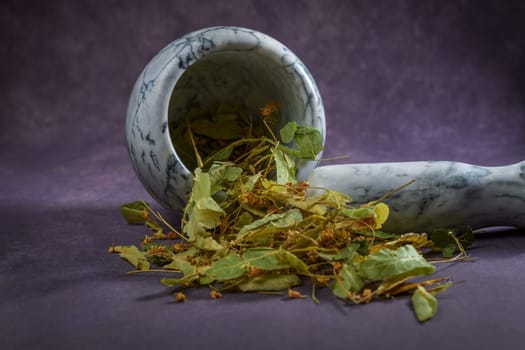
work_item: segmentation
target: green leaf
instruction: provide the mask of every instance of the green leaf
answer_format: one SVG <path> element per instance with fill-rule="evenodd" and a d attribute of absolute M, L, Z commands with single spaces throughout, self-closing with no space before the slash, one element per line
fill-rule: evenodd
<path fill-rule="evenodd" d="M 235 223 L 235 227 L 239 229 L 240 229 L 245 226 L 251 224 L 253 221 L 253 216 L 249 213 L 245 211 L 240 215 Z"/>
<path fill-rule="evenodd" d="M 315 160 L 317 154 L 323 150 L 323 142 L 321 134 L 318 129 L 302 126 L 299 125 L 294 136 L 295 143 L 301 154 L 300 158 L 306 159 Z"/>
<path fill-rule="evenodd" d="M 256 174 L 251 176 L 249 176 L 243 181 L 242 188 L 242 192 L 251 192 L 254 188 L 256 184 L 260 179 L 262 176 L 261 172 Z"/>
<path fill-rule="evenodd" d="M 200 168 L 196 168 L 194 174 L 194 180 L 193 178 L 194 184 L 192 190 L 192 196 L 194 201 L 197 201 L 201 199 L 211 197 L 211 181 L 209 173 L 203 172 Z"/>
<path fill-rule="evenodd" d="M 278 149 L 280 150 L 286 154 L 291 156 L 297 158 L 301 157 L 301 153 L 300 150 L 285 146 L 281 144 L 279 144 Z"/>
<path fill-rule="evenodd" d="M 348 298 L 350 292 L 356 292 L 360 291 L 363 287 L 364 283 L 354 266 L 348 264 L 344 264 L 340 271 L 336 276 L 336 280 L 331 286 L 332 292 L 338 297 L 344 299 Z"/>
<path fill-rule="evenodd" d="M 286 213 L 281 213 L 277 214 L 274 214 L 266 216 L 260 219 L 254 221 L 250 224 L 243 227 L 241 229 L 238 234 L 238 238 L 242 238 L 245 235 L 251 231 L 257 230 L 258 229 L 264 226 L 273 221 L 284 218 L 286 215 Z"/>
<path fill-rule="evenodd" d="M 290 267 L 295 269 L 299 274 L 306 275 L 310 275 L 310 273 L 308 265 L 300 259 L 294 254 L 288 251 L 281 247 L 279 250 L 282 257 L 288 263 Z"/>
<path fill-rule="evenodd" d="M 187 212 L 189 217 L 188 221 L 183 228 L 183 232 L 187 234 L 190 240 L 194 241 L 198 236 L 202 236 L 206 234 L 206 229 L 213 229 L 221 223 L 221 218 L 225 213 L 213 198 L 211 198 L 211 181 L 208 173 L 202 172 L 200 168 L 195 169 L 194 183 L 192 193 L 192 198 L 189 204 L 190 206 Z"/>
<path fill-rule="evenodd" d="M 287 123 L 280 131 L 281 141 L 284 143 L 289 143 L 293 140 L 295 143 L 296 149 L 283 149 L 283 151 L 303 159 L 315 160 L 318 153 L 322 151 L 323 147 L 323 140 L 320 131 L 314 128 L 299 125 L 293 121 Z"/>
<path fill-rule="evenodd" d="M 246 280 L 238 284 L 238 288 L 243 292 L 264 291 L 276 291 L 285 290 L 298 285 L 302 282 L 298 275 L 292 274 L 280 274 L 266 273 Z"/>
<path fill-rule="evenodd" d="M 471 228 L 469 226 L 464 233 L 460 238 L 460 241 L 463 246 L 463 247 L 467 247 L 471 245 L 474 242 L 475 238 L 474 234 Z"/>
<path fill-rule="evenodd" d="M 335 208 L 341 208 L 345 206 L 351 199 L 349 196 L 344 193 L 329 190 L 324 192 L 326 192 L 326 197 L 324 200 L 328 206 L 329 205 Z"/>
<path fill-rule="evenodd" d="M 209 251 L 216 251 L 223 250 L 224 248 L 221 244 L 211 237 L 207 237 L 197 236 L 193 244 L 196 248 Z"/>
<path fill-rule="evenodd" d="M 227 161 L 231 155 L 234 149 L 233 145 L 230 144 L 213 154 L 206 158 L 204 163 L 207 164 L 214 161 Z"/>
<path fill-rule="evenodd" d="M 375 213 L 374 208 L 369 206 L 364 206 L 366 207 L 356 208 L 342 208 L 340 212 L 342 214 L 350 218 L 355 220 L 359 220 L 368 218 L 373 217 Z"/>
<path fill-rule="evenodd" d="M 369 240 L 360 240 L 362 241 L 355 242 L 357 246 L 357 253 L 364 256 L 364 255 L 368 255 L 370 249 L 370 245 L 368 241 Z"/>
<path fill-rule="evenodd" d="M 328 261 L 336 261 L 343 260 L 349 262 L 354 258 L 360 245 L 359 243 L 352 242 L 344 248 L 340 250 L 333 254 L 323 253 L 318 252 L 317 254 L 322 258 Z"/>
<path fill-rule="evenodd" d="M 143 201 L 137 201 L 129 203 L 120 206 L 119 209 L 122 215 L 128 224 L 144 224 L 148 218 L 149 214 L 149 208 L 148 204 Z"/>
<path fill-rule="evenodd" d="M 187 282 L 188 281 L 184 278 L 162 278 L 160 282 L 164 285 L 169 287 L 179 285 Z"/>
<path fill-rule="evenodd" d="M 211 268 L 211 265 L 207 265 L 203 266 L 199 266 L 197 267 L 197 271 L 199 275 L 199 284 L 202 285 L 208 285 L 214 282 L 215 280 L 213 276 L 211 275 L 207 275 L 207 271 Z"/>
<path fill-rule="evenodd" d="M 214 162 L 208 171 L 210 178 L 210 196 L 222 190 L 226 189 L 230 187 L 229 183 L 236 180 L 239 177 L 243 170 L 241 168 L 233 166 L 233 163 L 224 163 Z"/>
<path fill-rule="evenodd" d="M 236 254 L 232 254 L 218 260 L 213 263 L 210 268 L 206 270 L 206 275 L 212 277 L 219 282 L 229 280 L 235 279 L 241 277 L 246 272 L 243 261 L 240 256 Z"/>
<path fill-rule="evenodd" d="M 277 148 L 274 152 L 274 159 L 276 167 L 276 179 L 278 184 L 285 184 L 290 183 L 295 184 L 297 181 L 295 175 L 296 171 L 295 166 L 295 162 L 286 154 Z"/>
<path fill-rule="evenodd" d="M 243 171 L 242 168 L 233 166 L 228 166 L 223 173 L 222 176 L 221 180 L 224 181 L 231 182 L 236 180 L 240 175 Z"/>
<path fill-rule="evenodd" d="M 261 228 L 271 223 L 273 227 L 283 228 L 290 227 L 302 221 L 303 219 L 301 214 L 298 209 L 292 209 L 284 213 L 273 214 L 254 221 L 250 224 L 245 226 L 239 231 L 238 235 L 238 239 L 242 239 L 246 234 L 250 232 Z"/>
<path fill-rule="evenodd" d="M 283 200 L 287 202 L 288 204 L 292 206 L 311 213 L 321 215 L 325 215 L 328 209 L 325 201 L 328 196 L 326 192 L 320 195 L 309 196 L 305 199 L 298 199 L 293 197 L 285 194 L 283 196 Z"/>
<path fill-rule="evenodd" d="M 146 219 L 144 223 L 145 225 L 155 231 L 155 233 L 162 233 L 163 231 L 163 229 L 158 222 L 155 221 L 150 219 Z"/>
<path fill-rule="evenodd" d="M 418 286 L 417 290 L 413 294 L 411 299 L 415 314 L 419 322 L 424 322 L 431 318 L 436 314 L 438 305 L 437 299 L 422 286 Z"/>
<path fill-rule="evenodd" d="M 288 122 L 280 131 L 281 141 L 284 143 L 288 143 L 292 141 L 294 137 L 298 127 L 297 123 L 294 121 L 290 122 Z"/>
<path fill-rule="evenodd" d="M 267 271 L 287 269 L 294 268 L 299 273 L 305 275 L 309 275 L 309 267 L 300 259 L 292 253 L 283 249 L 279 249 L 277 250 L 269 248 L 255 248 L 246 250 L 243 256 L 245 263 L 256 268 Z"/>
<path fill-rule="evenodd" d="M 215 227 L 220 224 L 220 219 L 224 212 L 214 199 L 210 197 L 199 200 L 196 204 L 196 209 L 193 213 L 197 220 L 200 225 L 207 229 L 211 229 Z"/>
<path fill-rule="evenodd" d="M 286 212 L 285 213 L 285 217 L 274 220 L 271 221 L 271 225 L 274 227 L 281 228 L 287 228 L 295 225 L 303 221 L 303 217 L 299 209 L 291 209 Z"/>
<path fill-rule="evenodd" d="M 196 267 L 195 267 L 186 259 L 182 257 L 178 256 L 174 258 L 173 258 L 171 262 L 170 263 L 163 266 L 164 269 L 176 270 L 181 271 L 185 278 L 186 277 L 196 274 Z"/>
<path fill-rule="evenodd" d="M 115 248 L 115 250 L 120 252 L 120 257 L 129 263 L 133 266 L 138 270 L 150 270 L 150 264 L 143 252 L 142 252 L 135 246 L 120 246 Z"/>
<path fill-rule="evenodd" d="M 177 278 L 162 278 L 160 282 L 166 286 L 171 287 L 171 286 L 184 285 L 193 281 L 199 277 L 195 275 L 188 278 L 187 277 Z"/>
<path fill-rule="evenodd" d="M 246 250 L 243 255 L 244 261 L 251 266 L 263 270 L 269 271 L 274 270 L 285 269 L 290 267 L 287 261 L 279 257 L 280 251 L 269 248 L 255 248 Z"/>
<path fill-rule="evenodd" d="M 451 258 L 457 250 L 457 244 L 453 236 L 454 232 L 448 229 L 434 229 L 430 237 L 431 241 L 434 243 L 434 247 L 440 249 L 444 258 Z"/>
<path fill-rule="evenodd" d="M 435 271 L 435 267 L 426 261 L 426 259 L 420 255 L 412 245 L 404 245 L 395 250 L 387 249 L 383 249 L 377 252 L 370 254 L 364 258 L 359 267 L 359 274 L 366 279 L 374 281 L 382 280 L 397 279 L 409 276 L 430 275 Z"/>

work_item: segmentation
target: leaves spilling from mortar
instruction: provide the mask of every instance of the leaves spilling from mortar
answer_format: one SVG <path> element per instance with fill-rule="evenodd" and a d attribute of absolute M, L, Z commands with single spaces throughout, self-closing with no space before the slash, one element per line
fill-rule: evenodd
<path fill-rule="evenodd" d="M 412 293 L 412 303 L 417 319 L 422 322 L 431 318 L 437 311 L 437 300 L 434 295 L 452 285 L 448 278 L 428 279 L 436 271 L 434 266 L 425 255 L 437 250 L 449 261 L 467 258 L 464 248 L 474 240 L 471 231 L 460 236 L 449 230 L 435 230 L 430 238 L 424 233 L 393 234 L 380 231 L 389 214 L 388 205 L 376 201 L 354 208 L 347 195 L 327 189 L 311 188 L 307 182 L 296 180 L 296 161 L 314 160 L 322 149 L 322 137 L 318 130 L 290 122 L 280 129 L 280 141 L 269 127 L 278 112 L 277 103 L 271 103 L 261 108 L 261 123 L 246 122 L 246 116 L 235 115 L 232 109 L 220 108 L 216 117 L 243 121 L 233 125 L 226 136 L 223 128 L 212 128 L 206 120 L 186 125 L 181 133 L 187 135 L 195 147 L 198 167 L 194 170 L 193 189 L 184 212 L 180 232 L 172 226 L 146 202 L 139 201 L 123 205 L 119 209 L 129 224 L 145 224 L 152 232 L 143 238 L 140 246 L 111 246 L 110 253 L 117 253 L 136 269 L 130 273 L 147 272 L 162 272 L 167 274 L 161 281 L 165 286 L 176 286 L 175 298 L 180 301 L 187 301 L 181 289 L 203 286 L 211 288 L 210 297 L 219 299 L 224 291 L 271 292 L 287 290 L 290 298 L 305 297 L 291 288 L 299 285 L 304 277 L 312 280 L 312 299 L 317 302 L 316 288 L 328 286 L 336 297 L 356 303 L 369 302 L 376 298 L 387 298 L 401 294 Z M 198 151 L 198 145 L 211 145 L 221 148 L 207 149 L 202 159 Z"/>

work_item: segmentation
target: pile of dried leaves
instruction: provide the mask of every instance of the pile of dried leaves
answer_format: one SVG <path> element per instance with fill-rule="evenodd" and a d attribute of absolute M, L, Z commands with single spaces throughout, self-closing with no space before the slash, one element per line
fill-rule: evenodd
<path fill-rule="evenodd" d="M 262 122 L 256 129 L 252 121 L 243 117 L 242 130 L 229 136 L 215 134 L 204 123 L 183 126 L 178 132 L 190 140 L 194 147 L 198 166 L 195 170 L 193 191 L 185 209 L 180 230 L 175 229 L 160 214 L 142 200 L 121 206 L 121 212 L 130 224 L 145 224 L 152 232 L 145 236 L 140 246 L 113 246 L 109 249 L 133 265 L 137 272 L 162 272 L 167 276 L 160 281 L 167 286 L 176 286 L 175 297 L 185 301 L 184 288 L 209 286 L 211 297 L 218 298 L 226 291 L 261 292 L 288 291 L 288 297 L 304 297 L 292 287 L 299 285 L 304 278 L 310 278 L 313 288 L 311 297 L 316 303 L 315 288 L 329 287 L 336 297 L 356 303 L 369 302 L 377 297 L 389 298 L 397 295 L 411 293 L 415 314 L 420 322 L 432 317 L 438 308 L 435 295 L 452 285 L 448 278 L 429 278 L 435 272 L 435 263 L 428 256 L 440 251 L 442 255 L 437 261 L 454 261 L 468 257 L 463 247 L 471 243 L 473 236 L 471 230 L 459 236 L 450 230 L 435 230 L 430 237 L 423 233 L 394 234 L 380 231 L 389 214 L 388 206 L 378 200 L 359 207 L 352 206 L 349 196 L 324 188 L 313 188 L 306 182 L 297 181 L 295 175 L 296 160 L 313 160 L 322 149 L 322 139 L 319 131 L 290 122 L 281 129 L 277 139 L 269 125 L 279 109 L 274 103 L 261 108 Z M 209 151 L 203 160 L 197 145 L 220 142 L 223 147 L 216 152 Z M 240 114 L 231 110 L 227 116 L 230 123 L 240 119 Z M 248 136 L 239 139 L 238 134 Z"/>

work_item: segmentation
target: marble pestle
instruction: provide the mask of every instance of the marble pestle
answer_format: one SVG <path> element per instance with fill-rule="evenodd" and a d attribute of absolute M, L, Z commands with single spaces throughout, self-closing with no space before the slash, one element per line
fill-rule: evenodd
<path fill-rule="evenodd" d="M 460 228 L 468 226 L 474 229 L 496 226 L 504 226 L 525 227 L 525 162 L 500 167 L 484 167 L 457 162 L 441 161 L 421 161 L 415 162 L 330 165 L 318 167 L 307 178 L 312 186 L 325 187 L 351 195 L 353 205 L 363 204 L 377 199 L 412 180 L 416 181 L 383 201 L 390 206 L 390 217 L 383 229 L 390 232 L 429 232 L 434 228 Z"/>

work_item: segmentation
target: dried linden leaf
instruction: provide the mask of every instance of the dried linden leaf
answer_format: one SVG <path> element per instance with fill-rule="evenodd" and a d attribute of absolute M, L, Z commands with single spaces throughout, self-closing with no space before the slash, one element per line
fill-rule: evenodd
<path fill-rule="evenodd" d="M 280 131 L 281 141 L 284 143 L 290 143 L 293 139 L 297 130 L 298 124 L 294 121 L 290 122 L 288 122 Z"/>
<path fill-rule="evenodd" d="M 323 147 L 323 140 L 321 134 L 318 129 L 301 126 L 299 125 L 294 136 L 294 141 L 300 152 L 300 158 L 314 160 L 318 154 L 322 151 Z"/>
<path fill-rule="evenodd" d="M 364 284 L 363 280 L 359 275 L 355 267 L 348 263 L 343 265 L 343 266 L 338 274 L 334 283 L 331 287 L 333 293 L 338 297 L 344 299 L 348 298 L 350 292 L 357 292 L 361 290 Z"/>
<path fill-rule="evenodd" d="M 136 246 L 120 246 L 115 248 L 120 252 L 120 257 L 128 262 L 138 270 L 150 270 L 150 264 L 143 252 L 139 251 Z"/>
<path fill-rule="evenodd" d="M 436 248 L 440 249 L 444 258 L 449 258 L 453 256 L 457 249 L 457 244 L 452 235 L 454 234 L 453 231 L 446 229 L 434 229 L 430 236 L 430 238 L 434 244 Z"/>
<path fill-rule="evenodd" d="M 120 206 L 119 209 L 122 215 L 125 219 L 128 224 L 144 224 L 148 218 L 149 206 L 143 201 L 136 201 L 134 202 L 128 203 Z"/>
<path fill-rule="evenodd" d="M 282 150 L 277 149 L 274 153 L 274 158 L 276 166 L 276 175 L 278 184 L 286 184 L 288 183 L 295 184 L 297 181 L 295 177 L 295 163 L 288 155 L 281 151 Z"/>
<path fill-rule="evenodd" d="M 224 281 L 238 278 L 242 276 L 246 271 L 244 266 L 243 261 L 240 256 L 236 254 L 232 254 L 218 260 L 214 262 L 210 268 L 206 270 L 206 275 L 211 277 L 215 280 L 219 281 Z"/>
<path fill-rule="evenodd" d="M 285 290 L 298 285 L 302 282 L 298 275 L 292 274 L 281 274 L 267 273 L 246 280 L 238 284 L 238 288 L 243 292 L 258 291 L 276 291 Z"/>
<path fill-rule="evenodd" d="M 436 314 L 438 305 L 437 299 L 422 286 L 418 286 L 411 299 L 415 314 L 419 322 L 424 322 L 431 318 Z"/>
<path fill-rule="evenodd" d="M 426 261 L 426 259 L 420 255 L 412 245 L 408 244 L 400 247 L 395 250 L 387 249 L 383 249 L 377 252 L 370 254 L 364 258 L 359 267 L 359 274 L 366 279 L 374 281 L 394 279 L 398 279 L 408 276 L 430 275 L 435 271 L 435 267 Z"/>
<path fill-rule="evenodd" d="M 375 219 L 375 229 L 380 229 L 382 226 L 386 221 L 389 215 L 389 208 L 386 204 L 382 203 L 379 203 L 374 206 Z"/>

